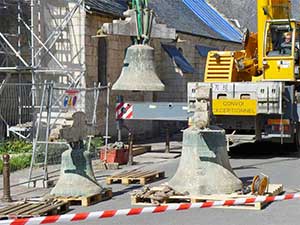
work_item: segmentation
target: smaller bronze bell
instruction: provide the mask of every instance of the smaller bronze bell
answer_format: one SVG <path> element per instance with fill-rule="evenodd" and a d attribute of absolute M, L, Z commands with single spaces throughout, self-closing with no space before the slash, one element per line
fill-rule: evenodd
<path fill-rule="evenodd" d="M 101 193 L 103 189 L 97 182 L 93 172 L 90 154 L 89 152 L 84 150 L 83 139 L 89 135 L 95 135 L 96 129 L 92 126 L 88 126 L 86 117 L 85 113 L 81 112 L 77 112 L 72 115 L 73 123 L 71 127 L 66 127 L 60 130 L 60 136 L 64 139 L 69 143 L 71 148 L 63 153 L 62 156 L 61 170 L 59 179 L 56 185 L 52 190 L 50 194 L 57 196 L 89 196 Z"/>
<path fill-rule="evenodd" d="M 52 190 L 50 194 L 57 196 L 89 196 L 101 193 L 103 189 L 97 182 L 94 175 L 91 162 L 91 158 L 89 152 L 84 150 L 83 146 L 79 146 L 72 149 L 65 151 L 62 155 L 61 173 L 58 181 L 56 185 Z"/>
<path fill-rule="evenodd" d="M 116 81 L 112 87 L 112 90 L 133 91 L 164 91 L 164 84 L 160 80 L 157 75 L 155 71 L 154 54 L 154 49 L 147 45 L 133 45 L 128 48 L 126 54 L 121 74 L 117 81 Z"/>

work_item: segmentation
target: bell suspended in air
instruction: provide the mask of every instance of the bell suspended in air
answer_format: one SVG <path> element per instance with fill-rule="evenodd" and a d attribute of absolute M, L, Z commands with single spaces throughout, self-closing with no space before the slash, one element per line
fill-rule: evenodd
<path fill-rule="evenodd" d="M 116 81 L 112 87 L 112 90 L 135 91 L 164 91 L 164 84 L 160 80 L 157 75 L 155 71 L 154 58 L 154 49 L 147 45 L 133 45 L 128 48 L 126 54 L 121 74 L 117 81 Z"/>

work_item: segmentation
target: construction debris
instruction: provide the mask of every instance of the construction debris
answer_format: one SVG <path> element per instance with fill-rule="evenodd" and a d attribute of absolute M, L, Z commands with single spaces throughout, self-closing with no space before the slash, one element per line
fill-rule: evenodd
<path fill-rule="evenodd" d="M 132 193 L 132 197 L 137 198 L 142 202 L 148 202 L 152 204 L 157 205 L 161 204 L 162 203 L 166 200 L 175 195 L 178 196 L 184 196 L 189 194 L 188 192 L 182 193 L 176 191 L 172 188 L 167 185 L 162 185 L 160 186 L 155 188 L 151 188 L 148 186 L 144 186 L 144 188 L 140 190 L 135 191 Z"/>

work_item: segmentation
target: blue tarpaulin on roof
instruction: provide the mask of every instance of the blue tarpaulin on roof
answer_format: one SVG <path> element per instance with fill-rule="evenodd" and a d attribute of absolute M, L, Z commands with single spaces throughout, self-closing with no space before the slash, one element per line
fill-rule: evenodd
<path fill-rule="evenodd" d="M 188 73 L 193 73 L 194 71 L 194 69 L 190 64 L 184 57 L 180 51 L 176 48 L 176 46 L 169 45 L 163 44 L 161 44 L 163 48 L 167 53 L 175 62 L 178 67 L 183 71 L 181 72 Z"/>
<path fill-rule="evenodd" d="M 197 50 L 200 55 L 201 56 L 202 56 L 206 57 L 209 51 L 220 50 L 217 48 L 209 47 L 207 46 L 197 45 L 195 46 Z"/>
<path fill-rule="evenodd" d="M 239 42 L 241 42 L 242 36 L 241 32 L 240 32 L 229 22 L 224 18 L 204 0 L 182 0 L 185 4 L 188 7 L 207 25 L 216 32 L 217 32 L 221 35 L 226 39 L 230 41 Z"/>

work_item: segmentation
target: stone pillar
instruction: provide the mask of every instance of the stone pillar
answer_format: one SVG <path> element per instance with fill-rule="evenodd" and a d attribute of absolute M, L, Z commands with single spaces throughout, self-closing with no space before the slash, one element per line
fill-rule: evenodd
<path fill-rule="evenodd" d="M 3 196 L 2 200 L 5 202 L 12 202 L 12 200 L 10 190 L 10 156 L 8 154 L 4 154 L 3 157 Z"/>

